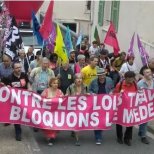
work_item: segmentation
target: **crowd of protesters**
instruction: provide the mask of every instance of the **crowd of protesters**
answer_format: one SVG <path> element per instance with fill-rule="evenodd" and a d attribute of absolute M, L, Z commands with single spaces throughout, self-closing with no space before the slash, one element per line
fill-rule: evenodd
<path fill-rule="evenodd" d="M 18 51 L 18 56 L 13 62 L 9 56 L 4 54 L 2 62 L 0 65 L 0 73 L 1 85 L 5 85 L 18 88 L 22 88 L 26 89 L 31 90 L 47 98 L 57 97 L 66 95 L 67 96 L 85 94 L 100 94 L 121 93 L 125 91 L 135 92 L 143 88 L 153 89 L 154 87 L 153 72 L 154 74 L 154 58 L 149 59 L 148 64 L 145 66 L 138 68 L 135 63 L 135 57 L 132 55 L 128 55 L 124 52 L 121 52 L 117 55 L 112 54 L 106 49 L 104 44 L 102 43 L 98 45 L 97 41 L 93 41 L 91 46 L 88 41 L 88 38 L 85 37 L 80 47 L 70 51 L 70 56 L 68 62 L 62 63 L 64 62 L 58 63 L 58 56 L 52 51 L 47 50 L 45 51 L 38 50 L 34 56 L 34 47 L 30 46 L 26 54 L 23 49 Z M 117 124 L 116 126 L 117 138 L 117 142 L 121 144 L 125 143 L 126 145 L 131 146 L 133 127 L 127 127 L 123 136 L 122 126 Z M 56 139 L 58 132 L 57 130 L 51 130 L 41 130 L 44 134 L 48 141 L 48 145 L 53 145 Z M 141 143 L 150 144 L 146 136 L 147 123 L 139 125 L 139 132 L 138 134 L 141 138 Z M 99 145 L 102 143 L 102 130 L 95 130 L 94 133 L 96 144 Z M 15 124 L 15 133 L 17 142 L 22 140 L 21 132 L 21 127 L 19 124 Z M 75 144 L 79 146 L 80 145 L 79 138 L 79 132 L 72 131 L 71 136 L 75 138 Z M 34 131 L 38 131 L 38 129 L 34 129 Z"/>

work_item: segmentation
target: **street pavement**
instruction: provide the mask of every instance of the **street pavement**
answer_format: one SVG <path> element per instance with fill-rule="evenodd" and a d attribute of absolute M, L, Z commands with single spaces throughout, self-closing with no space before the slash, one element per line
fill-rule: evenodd
<path fill-rule="evenodd" d="M 126 144 L 121 145 L 116 142 L 116 135 L 115 126 L 113 126 L 112 130 L 104 131 L 103 134 L 103 140 L 102 145 L 97 145 L 95 144 L 94 135 L 93 131 L 83 131 L 79 133 L 81 146 L 75 146 L 75 140 L 70 135 L 70 131 L 62 131 L 59 133 L 55 143 L 52 147 L 47 145 L 47 141 L 44 136 L 43 132 L 40 129 L 38 133 L 32 131 L 34 130 L 30 127 L 22 126 L 22 141 L 20 142 L 15 140 L 14 125 L 4 126 L 4 124 L 0 124 L 0 154 L 153 154 L 154 152 L 154 121 L 150 122 L 149 123 L 148 131 L 152 131 L 147 133 L 150 144 L 148 145 L 141 143 L 140 139 L 138 136 L 138 128 L 134 127 L 133 131 L 133 135 L 132 146 L 128 147 L 130 146 L 124 145 Z"/>
<path fill-rule="evenodd" d="M 153 135 L 154 133 L 154 120 L 150 121 L 148 123 L 148 131 L 150 131 Z"/>
<path fill-rule="evenodd" d="M 103 132 L 103 140 L 102 145 L 97 145 L 95 144 L 94 135 L 93 131 L 88 131 L 80 132 L 80 140 L 81 146 L 75 146 L 74 141 L 74 139 L 70 136 L 70 132 L 68 131 L 62 131 L 59 133 L 55 143 L 53 146 L 48 146 L 45 138 L 42 132 L 40 131 L 36 133 L 34 133 L 35 138 L 43 154 L 91 154 L 153 154 L 154 152 L 154 136 L 150 133 L 148 131 L 148 138 L 150 142 L 149 146 L 142 143 L 141 143 L 140 139 L 138 136 L 138 130 L 135 126 L 133 130 L 133 135 L 132 146 L 128 146 L 124 144 L 122 145 L 118 144 L 116 141 L 116 135 L 115 126 L 113 126 L 112 130 L 106 131 Z"/>
<path fill-rule="evenodd" d="M 14 125 L 4 126 L 4 124 L 0 124 L 0 154 L 42 154 L 34 137 L 31 128 L 24 126 L 22 126 L 22 141 L 16 141 L 15 138 Z"/>

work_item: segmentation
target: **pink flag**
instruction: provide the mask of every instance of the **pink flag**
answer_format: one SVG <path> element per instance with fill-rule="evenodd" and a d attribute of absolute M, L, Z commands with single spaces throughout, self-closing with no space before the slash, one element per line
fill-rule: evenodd
<path fill-rule="evenodd" d="M 114 54 L 117 55 L 120 50 L 118 42 L 116 35 L 115 29 L 113 24 L 111 21 L 110 26 L 105 38 L 104 43 L 109 45 L 112 46 L 114 50 Z"/>
<path fill-rule="evenodd" d="M 39 31 L 40 31 L 41 35 L 42 35 L 43 39 L 46 39 L 44 40 L 48 39 L 48 38 L 51 33 L 52 27 L 52 21 L 53 9 L 54 1 L 50 1 L 50 3 L 48 7 L 48 9 L 44 18 L 43 23 Z"/>

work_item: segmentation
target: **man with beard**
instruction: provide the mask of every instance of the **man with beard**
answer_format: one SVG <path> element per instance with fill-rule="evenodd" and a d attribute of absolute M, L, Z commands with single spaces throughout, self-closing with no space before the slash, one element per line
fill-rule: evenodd
<path fill-rule="evenodd" d="M 142 70 L 143 75 L 143 79 L 140 80 L 137 84 L 138 88 L 141 89 L 143 88 L 148 89 L 154 89 L 154 81 L 151 69 L 149 68 L 144 67 Z M 138 134 L 141 138 L 141 142 L 145 144 L 149 144 L 149 142 L 147 138 L 146 139 L 147 125 L 149 123 L 144 123 L 140 125 L 139 126 L 139 132 Z"/>
<path fill-rule="evenodd" d="M 148 64 L 145 65 L 141 68 L 140 73 L 142 75 L 143 75 L 143 71 L 146 67 L 147 68 L 151 69 L 153 75 L 154 73 L 154 58 L 150 58 L 148 61 Z"/>
<path fill-rule="evenodd" d="M 22 67 L 20 62 L 14 62 L 12 66 L 13 70 L 13 73 L 7 78 L 5 78 L 4 83 L 6 85 L 16 88 L 27 89 L 28 87 L 28 78 L 27 73 L 26 75 L 23 71 L 22 73 Z M 15 130 L 15 135 L 17 136 L 15 136 L 17 141 L 21 141 L 21 128 L 20 124 L 14 124 Z"/>
<path fill-rule="evenodd" d="M 98 68 L 97 71 L 97 75 L 98 77 L 92 81 L 89 87 L 89 92 L 92 94 L 109 94 L 112 90 L 114 86 L 112 79 L 110 77 L 106 77 L 106 74 L 105 69 L 101 68 Z M 102 142 L 102 130 L 94 130 L 95 139 L 96 141 L 96 145 L 100 145 Z"/>

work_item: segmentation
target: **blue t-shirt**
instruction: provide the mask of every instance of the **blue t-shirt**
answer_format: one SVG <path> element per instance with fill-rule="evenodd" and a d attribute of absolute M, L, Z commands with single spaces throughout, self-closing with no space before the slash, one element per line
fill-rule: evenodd
<path fill-rule="evenodd" d="M 4 63 L 0 63 L 0 78 L 5 78 L 11 75 L 13 71 L 11 66 L 7 67 L 4 66 Z"/>

